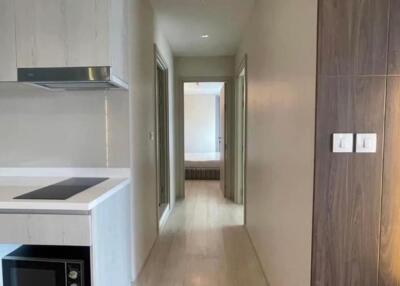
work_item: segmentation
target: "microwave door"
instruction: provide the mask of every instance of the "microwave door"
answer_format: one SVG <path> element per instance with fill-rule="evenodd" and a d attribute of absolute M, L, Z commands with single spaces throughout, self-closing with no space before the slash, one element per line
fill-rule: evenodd
<path fill-rule="evenodd" d="M 32 286 L 36 285 L 45 286 L 66 286 L 66 262 L 42 261 L 33 260 L 3 259 L 3 286 Z"/>

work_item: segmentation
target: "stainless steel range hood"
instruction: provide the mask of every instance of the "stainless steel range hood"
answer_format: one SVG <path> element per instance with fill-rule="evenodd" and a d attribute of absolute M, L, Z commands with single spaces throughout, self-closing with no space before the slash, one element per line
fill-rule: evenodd
<path fill-rule="evenodd" d="M 102 67 L 73 67 L 51 68 L 18 68 L 18 82 L 27 83 L 47 89 L 52 90 L 96 90 L 119 89 L 128 89 L 128 84 L 117 77 L 112 75 L 111 71 L 111 67 L 107 66 Z"/>

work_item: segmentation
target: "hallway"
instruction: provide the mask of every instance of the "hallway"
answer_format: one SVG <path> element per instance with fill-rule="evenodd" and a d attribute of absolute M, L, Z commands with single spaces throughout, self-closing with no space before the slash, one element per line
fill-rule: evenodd
<path fill-rule="evenodd" d="M 229 202 L 223 198 L 219 188 L 219 182 L 205 181 L 186 181 L 186 197 L 184 201 L 178 202 L 153 249 L 151 254 L 135 286 L 193 286 L 197 285 L 206 286 L 243 286 L 247 285 L 256 286 L 262 286 L 267 285 L 257 258 L 247 234 L 242 226 L 243 218 L 243 207 Z"/>

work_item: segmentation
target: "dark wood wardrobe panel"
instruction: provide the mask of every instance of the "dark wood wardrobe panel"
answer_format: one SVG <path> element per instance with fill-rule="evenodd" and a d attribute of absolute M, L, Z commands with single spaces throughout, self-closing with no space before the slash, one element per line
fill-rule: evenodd
<path fill-rule="evenodd" d="M 388 73 L 391 75 L 400 75 L 400 0 L 391 0 L 390 19 L 390 39 L 389 44 L 388 65 Z"/>
<path fill-rule="evenodd" d="M 388 77 L 388 88 L 386 108 L 386 113 L 384 165 L 382 205 L 381 230 L 380 265 L 379 277 L 380 281 L 379 286 L 396 286 L 400 285 L 400 77 Z"/>
<path fill-rule="evenodd" d="M 382 164 L 383 151 L 382 142 L 384 119 L 384 106 L 386 81 L 384 77 L 341 78 L 327 77 L 320 77 L 318 87 L 316 151 L 314 209 L 312 285 L 317 286 L 377 286 L 378 280 L 378 256 L 379 252 Z M 377 153 L 371 154 L 335 154 L 331 152 L 331 139 L 334 132 L 366 132 L 377 133 L 379 142 Z"/>
<path fill-rule="evenodd" d="M 319 75 L 386 75 L 387 35 L 389 0 L 319 0 Z"/>

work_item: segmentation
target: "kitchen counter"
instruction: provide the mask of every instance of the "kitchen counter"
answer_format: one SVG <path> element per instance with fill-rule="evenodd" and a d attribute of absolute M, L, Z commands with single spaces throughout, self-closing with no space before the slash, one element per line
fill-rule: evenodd
<path fill-rule="evenodd" d="M 7 246 L 31 245 L 52 246 L 72 246 L 89 247 L 91 255 L 91 274 L 93 286 L 119 285 L 130 286 L 131 256 L 131 195 L 129 178 L 130 170 L 126 169 L 27 169 L 0 169 L 0 245 Z M 85 177 L 110 178 L 66 200 L 14 200 L 15 197 L 59 182 L 72 177 Z"/>
<path fill-rule="evenodd" d="M 129 178 L 111 178 L 80 193 L 66 200 L 16 200 L 15 197 L 59 182 L 68 179 L 68 177 L 24 177 L 26 176 L 4 177 L 0 177 L 0 212 L 5 211 L 14 211 L 18 210 L 29 211 L 58 211 L 62 212 L 71 211 L 90 211 L 102 202 L 120 190 L 126 187 L 129 183 Z"/>

